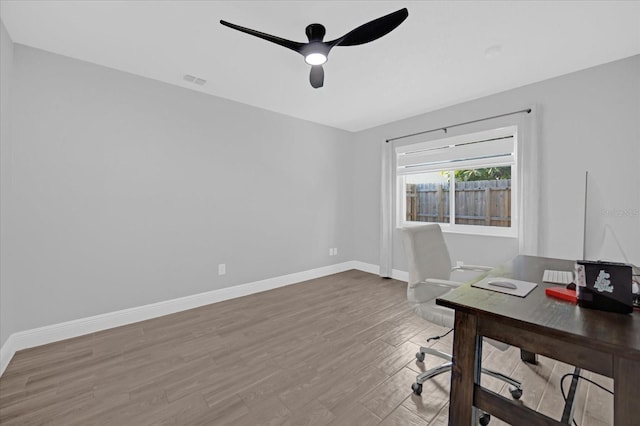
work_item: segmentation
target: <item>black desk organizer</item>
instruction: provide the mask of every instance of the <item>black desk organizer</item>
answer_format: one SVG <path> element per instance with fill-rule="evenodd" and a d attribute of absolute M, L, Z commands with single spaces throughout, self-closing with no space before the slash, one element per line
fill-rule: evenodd
<path fill-rule="evenodd" d="M 632 276 L 632 268 L 629 264 L 598 261 L 577 261 L 577 285 L 576 285 L 578 305 L 582 307 L 621 313 L 631 313 L 633 309 Z"/>

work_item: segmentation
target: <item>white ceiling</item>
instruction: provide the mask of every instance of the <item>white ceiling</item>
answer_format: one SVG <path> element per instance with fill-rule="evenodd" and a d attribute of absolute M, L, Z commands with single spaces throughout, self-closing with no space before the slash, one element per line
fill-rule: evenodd
<path fill-rule="evenodd" d="M 1 0 L 0 16 L 14 42 L 19 43 L 307 120 L 351 131 L 357 131 L 458 103 L 640 53 L 640 2 L 634 1 L 220 1 L 21 1 Z M 219 25 L 220 19 L 296 41 L 306 42 L 304 30 L 309 23 L 322 23 L 327 29 L 326 40 L 334 39 L 364 23 L 404 7 L 409 9 L 409 18 L 387 36 L 366 45 L 334 48 L 325 67 L 325 86 L 314 90 L 308 80 L 309 68 L 301 55 L 282 47 Z M 185 73 L 208 80 L 203 87 L 183 81 Z"/>

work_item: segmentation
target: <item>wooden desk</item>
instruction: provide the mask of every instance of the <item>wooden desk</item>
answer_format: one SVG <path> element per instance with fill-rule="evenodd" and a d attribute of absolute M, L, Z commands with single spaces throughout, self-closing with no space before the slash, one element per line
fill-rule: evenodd
<path fill-rule="evenodd" d="M 449 424 L 456 426 L 472 424 L 475 406 L 513 425 L 559 425 L 560 422 L 486 389 L 480 386 L 482 336 L 492 338 L 614 379 L 614 425 L 619 426 L 640 425 L 640 312 L 627 315 L 582 308 L 576 305 L 549 297 L 544 294 L 545 288 L 556 285 L 541 282 L 544 269 L 573 270 L 574 261 L 526 256 L 518 256 L 504 269 L 497 269 L 489 275 L 508 276 L 520 280 L 535 282 L 539 284 L 527 297 L 521 298 L 465 285 L 438 299 L 437 304 L 456 309 L 450 396 Z"/>

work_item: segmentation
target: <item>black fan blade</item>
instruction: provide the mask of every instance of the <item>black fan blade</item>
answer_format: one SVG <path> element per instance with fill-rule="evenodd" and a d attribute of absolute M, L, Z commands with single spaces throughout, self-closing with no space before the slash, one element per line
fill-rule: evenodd
<path fill-rule="evenodd" d="M 408 10 L 404 8 L 364 24 L 346 34 L 342 37 L 327 43 L 332 46 L 338 45 L 341 46 L 351 46 L 363 44 L 373 41 L 389 33 L 401 24 L 408 16 Z"/>
<path fill-rule="evenodd" d="M 301 48 L 307 43 L 302 43 L 289 40 L 254 30 L 230 23 L 223 20 L 219 20 L 221 24 L 230 28 L 255 36 L 271 42 L 282 46 L 300 53 Z"/>
<path fill-rule="evenodd" d="M 323 86 L 324 78 L 324 71 L 322 65 L 315 65 L 311 67 L 310 76 L 310 82 L 312 87 L 315 88 L 319 88 Z"/>

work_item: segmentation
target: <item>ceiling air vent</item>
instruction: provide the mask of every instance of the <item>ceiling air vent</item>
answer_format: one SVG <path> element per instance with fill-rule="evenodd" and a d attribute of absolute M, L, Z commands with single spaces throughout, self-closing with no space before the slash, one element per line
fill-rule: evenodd
<path fill-rule="evenodd" d="M 205 84 L 206 84 L 206 80 L 188 74 L 184 76 L 184 80 L 202 86 Z"/>

